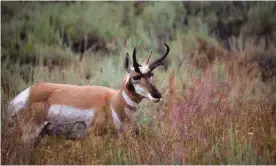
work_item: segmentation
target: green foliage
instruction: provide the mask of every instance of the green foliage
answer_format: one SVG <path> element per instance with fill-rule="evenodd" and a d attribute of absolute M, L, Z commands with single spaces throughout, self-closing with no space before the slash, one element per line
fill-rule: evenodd
<path fill-rule="evenodd" d="M 276 4 L 272 2 L 268 2 L 264 3 L 258 2 L 256 6 L 252 7 L 248 12 L 248 24 L 244 29 L 245 32 L 243 33 L 250 33 L 254 35 L 263 35 L 272 31 L 275 31 L 276 23 L 276 21 L 274 17 L 276 14 Z"/>

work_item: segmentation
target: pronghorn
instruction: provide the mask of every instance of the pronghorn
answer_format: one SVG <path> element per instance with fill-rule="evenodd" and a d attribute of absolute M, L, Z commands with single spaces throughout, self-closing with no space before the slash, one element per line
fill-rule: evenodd
<path fill-rule="evenodd" d="M 70 138 L 75 139 L 83 138 L 88 133 L 88 129 L 93 131 L 95 135 L 102 135 L 109 129 L 115 129 L 115 131 L 122 131 L 125 125 L 129 122 L 135 122 L 135 116 L 137 107 L 144 97 L 154 102 L 158 102 L 163 99 L 161 94 L 152 82 L 153 70 L 160 65 L 162 65 L 164 60 L 170 51 L 168 44 L 164 43 L 167 49 L 165 54 L 150 64 L 151 53 L 142 65 L 138 64 L 136 58 L 136 49 L 134 46 L 133 55 L 133 59 L 131 62 L 128 52 L 125 57 L 124 67 L 127 73 L 120 89 L 118 90 L 100 86 L 81 86 L 65 84 L 59 84 L 44 82 L 40 82 L 33 85 L 23 91 L 12 100 L 9 105 L 8 110 L 12 118 L 16 120 L 16 125 L 22 130 L 22 141 L 30 143 L 35 142 L 43 133 L 48 135 L 64 133 Z"/>

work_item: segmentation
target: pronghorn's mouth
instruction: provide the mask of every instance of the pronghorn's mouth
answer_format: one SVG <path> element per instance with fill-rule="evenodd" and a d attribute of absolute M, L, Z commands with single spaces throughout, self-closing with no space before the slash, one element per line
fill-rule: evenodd
<path fill-rule="evenodd" d="M 159 103 L 157 102 L 162 101 L 162 98 L 160 98 L 155 100 L 152 102 Z"/>
<path fill-rule="evenodd" d="M 157 103 L 161 100 L 157 99 L 159 100 L 153 100 L 154 103 Z"/>
<path fill-rule="evenodd" d="M 153 97 L 149 92 L 146 96 L 146 98 L 147 98 L 155 103 L 159 102 L 159 101 L 163 99 L 161 98 L 157 98 Z"/>
<path fill-rule="evenodd" d="M 151 98 L 149 99 L 155 103 L 159 103 L 157 102 L 162 101 L 162 98 Z"/>

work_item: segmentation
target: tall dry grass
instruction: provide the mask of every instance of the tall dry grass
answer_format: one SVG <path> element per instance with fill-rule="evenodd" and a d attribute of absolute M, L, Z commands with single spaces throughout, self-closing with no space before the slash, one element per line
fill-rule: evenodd
<path fill-rule="evenodd" d="M 275 147 L 276 143 L 275 124 L 275 118 L 272 114 L 272 108 L 267 101 L 265 92 L 259 87 L 260 82 L 259 79 L 250 76 L 253 72 L 248 74 L 248 70 L 231 70 L 232 74 L 227 74 L 228 68 L 215 63 L 202 70 L 199 75 L 193 74 L 190 85 L 187 85 L 185 90 L 180 93 L 176 93 L 176 78 L 174 72 L 171 72 L 169 81 L 167 82 L 168 92 L 164 97 L 164 101 L 152 115 L 153 119 L 151 123 L 143 124 L 139 125 L 140 131 L 139 135 L 135 135 L 127 134 L 117 138 L 108 135 L 101 137 L 96 137 L 91 134 L 87 138 L 77 141 L 65 140 L 62 136 L 58 137 L 46 137 L 39 146 L 32 150 L 28 154 L 18 156 L 17 151 L 11 149 L 18 147 L 12 139 L 2 139 L 2 163 L 47 164 L 270 164 L 275 163 L 276 154 Z M 5 131 L 1 138 L 6 138 L 9 131 Z M 14 138 L 14 134 L 10 137 Z"/>

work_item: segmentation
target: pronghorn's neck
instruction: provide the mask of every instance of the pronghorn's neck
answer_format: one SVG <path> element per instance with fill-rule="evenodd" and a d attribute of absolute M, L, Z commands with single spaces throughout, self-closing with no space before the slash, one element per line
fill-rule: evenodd
<path fill-rule="evenodd" d="M 132 88 L 128 87 L 127 82 L 129 82 L 130 76 L 127 75 L 119 91 L 120 92 L 122 97 L 124 101 L 127 106 L 128 107 L 133 108 L 137 109 L 136 108 L 141 101 L 142 101 L 142 97 L 135 93 L 134 88 L 134 87 Z"/>
<path fill-rule="evenodd" d="M 120 121 L 123 122 L 126 120 L 134 120 L 130 118 L 132 118 L 133 114 L 136 114 L 136 112 L 138 105 L 142 100 L 142 98 L 136 94 L 131 89 L 127 88 L 127 84 L 129 77 L 130 76 L 127 76 L 118 92 L 116 93 L 112 99 L 111 106 L 113 111 L 116 112 L 117 115 Z"/>

